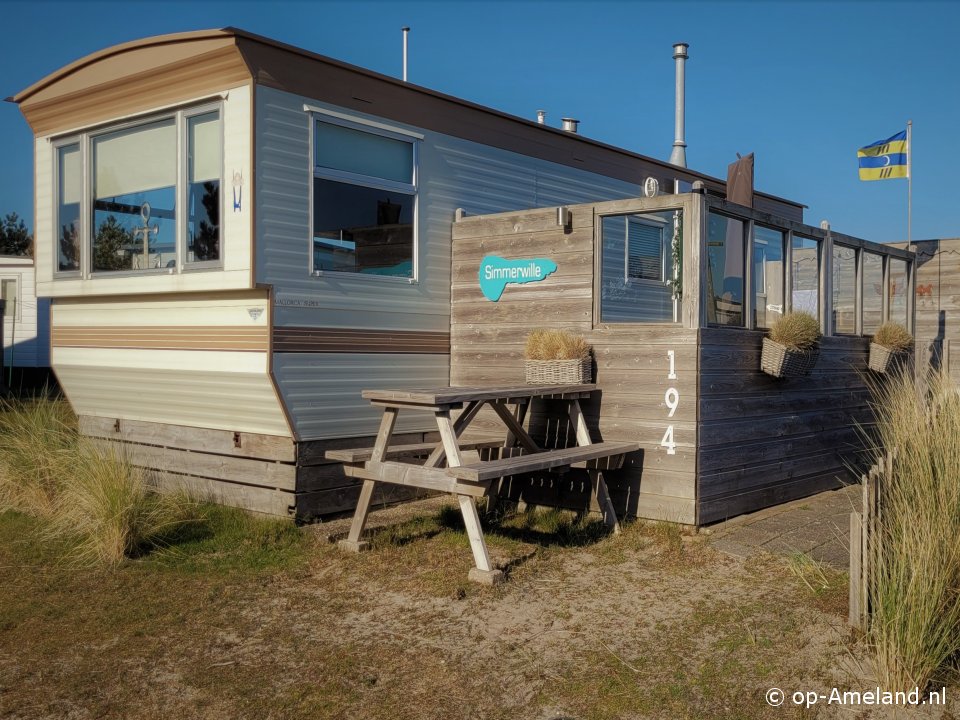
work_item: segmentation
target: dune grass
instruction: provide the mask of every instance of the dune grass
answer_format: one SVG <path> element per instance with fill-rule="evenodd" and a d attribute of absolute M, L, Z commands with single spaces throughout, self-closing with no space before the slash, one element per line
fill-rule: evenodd
<path fill-rule="evenodd" d="M 921 391 L 908 370 L 900 370 L 887 382 L 876 387 L 879 447 L 894 451 L 893 475 L 880 484 L 879 540 L 882 547 L 871 578 L 872 614 L 867 635 L 876 652 L 877 672 L 883 684 L 890 689 L 922 688 L 960 652 L 960 461 L 960 394 L 945 374 L 932 375 Z"/>
<path fill-rule="evenodd" d="M 33 400 L 7 402 L 0 410 L 0 512 L 12 511 L 33 516 L 43 521 L 43 537 L 62 541 L 71 559 L 83 564 L 114 568 L 125 559 L 164 545 L 187 525 L 203 522 L 198 503 L 182 494 L 157 494 L 150 490 L 148 472 L 133 465 L 117 452 L 105 449 L 78 434 L 73 414 L 65 401 L 45 396 Z"/>

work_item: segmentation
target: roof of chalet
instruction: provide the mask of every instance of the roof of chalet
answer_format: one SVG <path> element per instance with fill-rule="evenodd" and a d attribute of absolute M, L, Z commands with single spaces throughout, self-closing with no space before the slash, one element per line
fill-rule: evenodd
<path fill-rule="evenodd" d="M 18 104 L 37 135 L 58 134 L 110 120 L 102 114 L 112 106 L 118 110 L 114 117 L 132 113 L 136 99 L 173 100 L 177 86 L 194 97 L 240 84 L 251 83 L 278 88 L 348 108 L 602 174 L 639 184 L 650 174 L 656 173 L 660 180 L 702 180 L 712 193 L 723 193 L 725 181 L 577 134 L 519 117 L 233 27 L 154 36 L 111 46 L 70 63 L 6 100 Z M 757 191 L 757 209 L 781 214 L 784 203 L 801 211 L 805 204 Z"/>

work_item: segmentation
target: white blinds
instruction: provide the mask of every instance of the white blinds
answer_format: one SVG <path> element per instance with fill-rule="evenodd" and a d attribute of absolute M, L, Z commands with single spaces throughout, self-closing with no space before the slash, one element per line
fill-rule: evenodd
<path fill-rule="evenodd" d="M 72 145 L 59 148 L 59 198 L 62 205 L 76 204 L 81 201 L 82 177 L 81 159 L 79 145 Z"/>
<path fill-rule="evenodd" d="M 219 113 L 211 113 L 189 118 L 189 137 L 190 171 L 189 182 L 194 183 L 215 180 L 219 180 L 221 176 L 221 146 Z"/>
<path fill-rule="evenodd" d="M 118 132 L 96 138 L 93 143 L 95 176 L 94 194 L 97 199 L 116 197 L 154 189 L 176 186 L 176 166 L 177 158 L 175 121 L 169 120 Z"/>

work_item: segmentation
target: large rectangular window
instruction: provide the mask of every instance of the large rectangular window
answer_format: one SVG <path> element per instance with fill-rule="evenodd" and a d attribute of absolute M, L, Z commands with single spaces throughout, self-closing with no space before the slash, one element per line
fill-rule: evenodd
<path fill-rule="evenodd" d="M 816 239 L 795 234 L 792 239 L 791 257 L 791 310 L 807 312 L 819 319 L 819 287 L 820 243 Z"/>
<path fill-rule="evenodd" d="M 603 217 L 601 229 L 601 265 L 600 318 L 601 322 L 633 322 L 664 323 L 674 321 L 674 306 L 672 281 L 676 272 L 672 252 L 675 237 L 679 244 L 681 228 L 681 211 L 667 211 Z"/>
<path fill-rule="evenodd" d="M 713 324 L 733 326 L 744 326 L 743 304 L 744 298 L 744 252 L 745 240 L 744 223 L 740 220 L 710 212 L 708 223 L 707 252 L 707 309 L 708 321 Z"/>
<path fill-rule="evenodd" d="M 175 121 L 170 119 L 93 138 L 93 236 L 92 271 L 142 270 L 176 265 L 177 134 Z"/>
<path fill-rule="evenodd" d="M 901 259 L 889 258 L 889 316 L 890 321 L 898 323 L 910 330 L 910 324 L 908 314 L 908 285 L 907 262 Z"/>
<path fill-rule="evenodd" d="M 57 148 L 56 159 L 56 266 L 58 273 L 102 272 L 179 271 L 179 265 L 221 260 L 221 218 L 222 136 L 220 110 L 208 107 L 174 112 L 164 117 L 90 133 L 84 133 Z"/>
<path fill-rule="evenodd" d="M 386 130 L 362 129 L 317 119 L 314 134 L 313 232 L 312 251 L 312 269 L 314 273 L 341 272 L 408 278 L 415 278 L 416 170 L 415 140 Z"/>
<path fill-rule="evenodd" d="M 883 322 L 883 296 L 884 288 L 883 265 L 883 256 L 869 252 L 863 252 L 863 288 L 862 293 L 863 313 L 862 329 L 864 334 L 873 335 Z"/>
<path fill-rule="evenodd" d="M 833 245 L 832 299 L 833 329 L 836 334 L 856 334 L 856 319 L 857 315 L 856 288 L 857 275 L 856 266 L 856 249 L 839 245 Z"/>
<path fill-rule="evenodd" d="M 784 314 L 784 241 L 785 237 L 783 232 L 760 226 L 754 224 L 752 276 L 755 296 L 754 309 L 754 326 L 760 328 L 768 328 L 772 322 Z"/>

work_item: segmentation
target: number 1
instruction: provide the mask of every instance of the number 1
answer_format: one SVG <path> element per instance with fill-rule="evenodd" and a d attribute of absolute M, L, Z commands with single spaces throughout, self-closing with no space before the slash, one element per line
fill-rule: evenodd
<path fill-rule="evenodd" d="M 673 350 L 669 350 L 667 353 L 669 359 L 670 367 L 668 377 L 668 379 L 673 380 L 677 379 L 675 368 L 675 353 Z"/>

